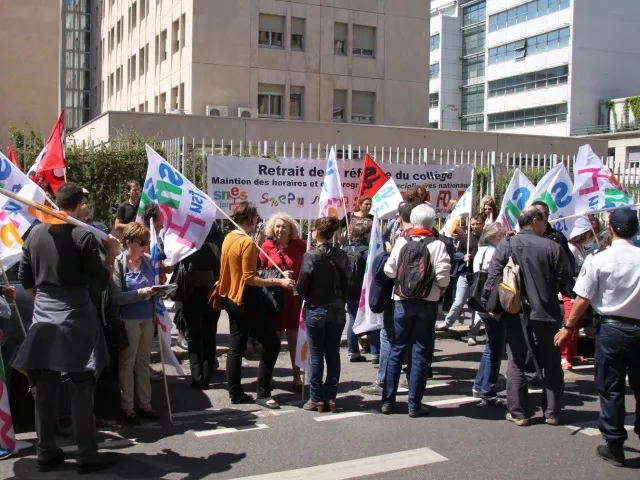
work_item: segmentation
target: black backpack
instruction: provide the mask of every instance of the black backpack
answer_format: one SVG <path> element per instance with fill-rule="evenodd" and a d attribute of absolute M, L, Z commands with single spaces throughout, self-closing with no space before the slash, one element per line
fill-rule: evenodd
<path fill-rule="evenodd" d="M 428 237 L 418 241 L 408 238 L 406 243 L 402 248 L 399 253 L 397 274 L 395 283 L 394 292 L 397 296 L 403 299 L 422 299 L 428 297 L 435 279 L 435 272 L 431 260 L 431 255 L 427 247 L 435 238 Z"/>
<path fill-rule="evenodd" d="M 351 274 L 351 282 L 347 294 L 347 298 L 352 299 L 358 299 L 360 298 L 366 267 L 366 262 L 368 251 L 368 246 L 360 245 L 362 246 L 348 246 L 343 249 L 347 255 L 349 262 L 349 267 Z"/>

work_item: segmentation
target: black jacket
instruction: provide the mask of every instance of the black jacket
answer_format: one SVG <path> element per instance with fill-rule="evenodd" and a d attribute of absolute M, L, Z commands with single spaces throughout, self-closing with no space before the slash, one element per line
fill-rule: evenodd
<path fill-rule="evenodd" d="M 469 246 L 470 246 L 469 252 L 471 256 L 468 266 L 465 263 L 465 273 L 468 277 L 473 274 L 473 263 L 474 259 L 479 247 L 479 236 L 476 236 L 472 233 L 470 236 Z M 464 255 L 468 254 L 467 253 L 467 234 L 461 237 L 458 247 L 458 252 Z"/>
<path fill-rule="evenodd" d="M 548 222 L 546 225 L 546 229 L 543 235 L 545 239 L 546 238 L 553 241 L 558 244 L 567 255 L 570 263 L 572 267 L 572 270 L 575 269 L 575 259 L 568 245 L 568 241 L 565 235 L 561 232 L 553 228 Z"/>
<path fill-rule="evenodd" d="M 483 304 L 487 305 L 492 313 L 501 313 L 500 308 L 492 308 L 489 299 L 502 279 L 502 272 L 511 255 L 520 267 L 520 273 L 522 281 L 522 292 L 529 305 L 530 310 L 529 319 L 537 321 L 559 322 L 562 318 L 558 298 L 558 292 L 572 281 L 572 269 L 568 257 L 557 243 L 537 235 L 529 230 L 523 230 L 517 235 L 503 239 L 498 246 L 494 254 L 488 270 L 488 276 L 483 293 Z"/>
<path fill-rule="evenodd" d="M 308 307 L 330 304 L 338 302 L 345 303 L 349 286 L 352 281 L 348 258 L 346 253 L 338 248 L 324 244 L 313 250 L 308 252 L 304 255 L 296 287 L 297 292 L 303 297 Z"/>

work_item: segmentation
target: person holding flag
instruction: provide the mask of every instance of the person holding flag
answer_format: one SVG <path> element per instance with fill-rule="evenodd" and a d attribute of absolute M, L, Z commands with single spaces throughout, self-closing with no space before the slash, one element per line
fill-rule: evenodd
<path fill-rule="evenodd" d="M 339 220 L 333 216 L 317 219 L 312 230 L 312 235 L 317 245 L 316 249 L 305 253 L 296 288 L 305 301 L 304 316 L 309 345 L 310 385 L 310 400 L 302 407 L 308 411 L 316 410 L 323 413 L 326 404 L 331 412 L 336 412 L 336 400 L 340 374 L 340 340 L 346 321 L 344 312 L 348 291 L 352 281 L 347 253 L 329 244 L 339 225 Z M 327 365 L 327 378 L 323 383 L 325 360 Z"/>
<path fill-rule="evenodd" d="M 340 227 L 338 233 L 338 238 L 341 245 L 348 245 L 350 241 L 350 232 L 357 221 L 364 219 L 373 220 L 373 216 L 370 212 L 372 207 L 372 198 L 364 195 L 359 197 L 358 197 L 356 210 L 352 214 L 348 213 L 340 222 Z"/>
<path fill-rule="evenodd" d="M 19 271 L 19 279 L 27 294 L 34 299 L 33 322 L 12 366 L 18 370 L 27 372 L 35 400 L 37 443 L 37 470 L 47 472 L 61 465 L 65 460 L 64 452 L 56 446 L 57 395 L 62 372 L 66 372 L 69 378 L 74 434 L 78 447 L 76 462 L 78 473 L 84 474 L 110 467 L 117 459 L 116 453 L 98 454 L 93 403 L 96 376 L 107 364 L 107 349 L 97 311 L 89 296 L 89 282 L 102 290 L 107 289 L 116 256 L 120 250 L 120 242 L 112 236 L 103 241 L 108 253 L 105 262 L 101 261 L 98 240 L 89 230 L 69 223 L 49 225 L 45 223 L 34 227 L 24 245 Z M 81 218 L 87 208 L 82 188 L 71 182 L 60 186 L 57 192 L 57 202 L 61 211 L 73 218 Z"/>

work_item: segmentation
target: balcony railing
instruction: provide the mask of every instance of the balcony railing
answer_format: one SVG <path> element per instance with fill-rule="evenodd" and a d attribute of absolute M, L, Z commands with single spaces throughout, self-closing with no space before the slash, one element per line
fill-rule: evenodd
<path fill-rule="evenodd" d="M 572 136 L 588 135 L 600 134 L 615 133 L 623 132 L 634 131 L 640 130 L 640 121 L 636 121 L 628 124 L 620 124 L 616 127 L 612 125 L 599 125 L 577 128 L 572 130 L 571 133 Z"/>

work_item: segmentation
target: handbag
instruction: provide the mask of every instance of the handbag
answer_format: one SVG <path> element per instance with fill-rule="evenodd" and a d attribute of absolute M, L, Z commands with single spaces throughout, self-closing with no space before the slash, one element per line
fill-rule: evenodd
<path fill-rule="evenodd" d="M 482 304 L 482 295 L 488 276 L 488 272 L 483 270 L 484 259 L 488 249 L 485 249 L 480 262 L 480 270 L 472 274 L 472 280 L 469 292 L 468 307 L 471 309 L 481 313 L 486 313 L 486 310 Z"/>
<path fill-rule="evenodd" d="M 260 303 L 272 314 L 279 314 L 282 312 L 284 304 L 284 290 L 280 287 L 260 287 L 262 298 L 256 300 Z M 285 277 L 276 269 L 264 269 L 258 271 L 258 276 L 261 278 L 275 278 L 280 279 Z M 292 270 L 276 243 L 276 250 L 286 271 Z"/>

